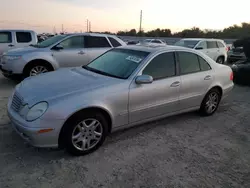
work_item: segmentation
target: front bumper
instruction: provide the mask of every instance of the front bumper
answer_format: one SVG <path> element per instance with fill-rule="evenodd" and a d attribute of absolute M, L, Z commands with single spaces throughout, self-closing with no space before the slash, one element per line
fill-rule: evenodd
<path fill-rule="evenodd" d="M 28 122 L 22 118 L 19 114 L 12 110 L 10 106 L 8 104 L 8 115 L 11 121 L 11 123 L 15 131 L 27 142 L 31 145 L 37 147 L 52 147 L 50 148 L 58 147 L 58 140 L 60 131 L 63 124 L 63 120 L 48 120 L 38 119 L 32 122 Z M 43 129 L 47 129 L 49 128 L 53 128 L 53 130 L 49 132 L 43 133 L 38 133 L 38 131 Z"/>
<path fill-rule="evenodd" d="M 16 60 L 11 61 L 7 61 L 2 59 L 1 63 L 0 64 L 0 69 L 4 75 L 8 76 L 15 75 L 19 75 L 23 73 L 24 66 L 26 65 L 26 61 L 25 63 L 24 59 L 21 58 Z"/>

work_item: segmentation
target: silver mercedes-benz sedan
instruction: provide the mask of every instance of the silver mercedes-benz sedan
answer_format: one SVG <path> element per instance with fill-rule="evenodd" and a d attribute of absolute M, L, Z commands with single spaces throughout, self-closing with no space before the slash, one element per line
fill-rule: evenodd
<path fill-rule="evenodd" d="M 86 66 L 64 69 L 27 78 L 16 87 L 8 102 L 8 114 L 15 130 L 27 141 L 32 145 L 38 147 L 64 147 L 73 155 L 83 155 L 92 152 L 102 145 L 107 135 L 116 130 L 177 114 L 194 110 L 198 110 L 204 115 L 212 115 L 217 109 L 221 100 L 229 94 L 233 87 L 233 74 L 231 68 L 217 63 L 202 53 L 188 48 L 171 46 L 163 47 L 137 46 L 125 46 L 112 49 L 98 57 Z"/>

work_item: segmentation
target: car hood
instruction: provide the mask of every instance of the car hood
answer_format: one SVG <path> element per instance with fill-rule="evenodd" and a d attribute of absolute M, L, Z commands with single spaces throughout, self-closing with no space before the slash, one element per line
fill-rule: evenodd
<path fill-rule="evenodd" d="M 16 89 L 19 95 L 24 99 L 23 103 L 27 103 L 31 106 L 36 103 L 42 101 L 48 101 L 56 98 L 61 97 L 68 95 L 78 94 L 84 92 L 88 92 L 95 89 L 109 85 L 109 86 L 116 83 L 122 80 L 94 73 L 84 69 L 81 66 L 76 68 L 67 68 L 37 76 L 27 78 L 18 85 Z"/>
<path fill-rule="evenodd" d="M 10 50 L 5 54 L 7 55 L 22 55 L 28 53 L 36 52 L 45 51 L 45 48 L 37 48 L 29 46 L 30 47 L 18 48 Z"/>

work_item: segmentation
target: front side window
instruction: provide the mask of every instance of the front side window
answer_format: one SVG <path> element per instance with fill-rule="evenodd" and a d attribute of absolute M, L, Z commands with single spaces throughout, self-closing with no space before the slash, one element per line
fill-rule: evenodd
<path fill-rule="evenodd" d="M 200 71 L 200 67 L 198 57 L 197 55 L 189 52 L 178 52 L 177 55 L 178 53 L 178 58 L 180 66 L 180 73 L 182 74 L 186 74 L 198 72 Z"/>
<path fill-rule="evenodd" d="M 199 41 L 200 40 L 181 40 L 175 43 L 176 46 L 180 46 L 184 47 L 191 48 L 193 49 L 197 44 Z"/>
<path fill-rule="evenodd" d="M 146 57 L 150 54 L 149 52 L 133 50 L 125 49 L 113 48 L 115 49 L 110 50 L 97 58 L 90 63 L 86 66 L 83 66 L 83 68 L 96 73 L 104 75 L 123 79 L 127 79 L 135 70 Z"/>
<path fill-rule="evenodd" d="M 39 48 L 45 48 L 53 45 L 54 44 L 55 44 L 63 39 L 67 37 L 67 35 L 57 35 L 53 37 L 51 37 L 35 45 L 31 45 L 34 47 Z"/>
<path fill-rule="evenodd" d="M 0 32 L 0 43 L 11 43 L 12 41 L 11 32 Z"/>
<path fill-rule="evenodd" d="M 107 39 L 105 38 L 107 37 L 91 36 L 85 36 L 85 47 L 88 48 L 102 48 L 111 47 Z"/>
<path fill-rule="evenodd" d="M 111 37 L 108 37 L 108 38 L 111 43 L 113 47 L 117 47 L 122 45 L 115 39 Z"/>
<path fill-rule="evenodd" d="M 205 41 L 201 41 L 197 46 L 196 48 L 203 49 L 207 49 L 207 43 Z"/>
<path fill-rule="evenodd" d="M 176 75 L 176 71 L 175 60 L 174 52 L 167 52 L 169 53 L 164 53 L 157 56 L 147 65 L 142 74 L 148 75 L 152 76 L 154 80 L 170 77 L 174 76 Z"/>
<path fill-rule="evenodd" d="M 207 48 L 209 49 L 218 48 L 217 45 L 216 41 L 207 41 Z"/>
<path fill-rule="evenodd" d="M 16 32 L 16 37 L 17 43 L 28 43 L 32 41 L 32 37 L 30 32 Z"/>
<path fill-rule="evenodd" d="M 62 49 L 75 49 L 84 48 L 84 36 L 74 36 L 72 37 L 71 37 L 67 39 L 66 39 L 59 44 L 64 48 Z"/>

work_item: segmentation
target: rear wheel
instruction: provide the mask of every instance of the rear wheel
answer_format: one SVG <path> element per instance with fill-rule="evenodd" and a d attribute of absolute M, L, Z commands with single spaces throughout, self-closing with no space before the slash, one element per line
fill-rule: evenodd
<path fill-rule="evenodd" d="M 97 112 L 98 113 L 87 113 L 81 114 L 77 116 L 68 122 L 67 123 L 64 128 L 62 137 L 66 149 L 70 154 L 78 156 L 81 155 L 85 155 L 94 151 L 98 149 L 103 143 L 108 133 L 108 123 L 106 119 L 101 113 Z"/>
<path fill-rule="evenodd" d="M 224 64 L 224 58 L 222 57 L 218 57 L 216 61 L 216 62 L 220 64 Z"/>
<path fill-rule="evenodd" d="M 221 99 L 221 95 L 220 91 L 216 88 L 211 89 L 209 92 L 208 92 L 204 98 L 200 107 L 200 111 L 202 115 L 209 116 L 213 114 L 217 109 L 219 105 Z"/>

